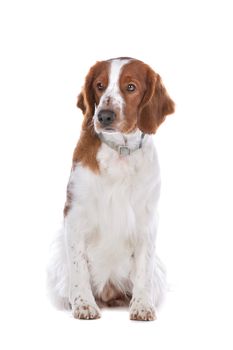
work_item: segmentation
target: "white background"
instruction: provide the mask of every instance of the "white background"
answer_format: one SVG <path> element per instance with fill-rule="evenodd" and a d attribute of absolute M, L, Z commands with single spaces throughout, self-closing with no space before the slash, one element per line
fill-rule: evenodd
<path fill-rule="evenodd" d="M 232 277 L 233 194 L 232 181 L 233 176 L 232 159 L 233 146 L 232 137 L 233 102 L 232 95 L 233 70 L 231 1 L 148 1 L 104 1 L 58 1 L 9 1 L 1 1 L 0 10 L 1 59 L 0 68 L 0 113 L 1 121 L 0 136 L 1 196 L 0 273 L 1 289 L 0 308 L 2 349 L 73 349 L 81 347 L 99 349 L 151 348 L 158 349 L 232 349 L 233 288 Z M 44 283 L 48 248 L 54 233 L 62 222 L 62 212 L 73 150 L 78 138 L 82 117 L 74 104 L 88 70 L 95 61 L 118 56 L 130 56 L 138 58 L 149 64 L 162 76 L 166 87 L 177 106 L 175 115 L 169 116 L 155 137 L 161 165 L 163 186 L 160 204 L 160 227 L 158 241 L 158 252 L 167 267 L 171 290 L 163 307 L 159 311 L 156 323 L 129 322 L 127 310 L 103 310 L 102 319 L 95 321 L 75 321 L 69 314 L 54 310 L 47 300 Z"/>

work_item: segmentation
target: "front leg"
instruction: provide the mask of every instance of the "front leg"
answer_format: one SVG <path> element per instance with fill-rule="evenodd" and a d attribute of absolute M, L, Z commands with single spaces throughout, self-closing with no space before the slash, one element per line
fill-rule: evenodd
<path fill-rule="evenodd" d="M 132 298 L 130 304 L 130 320 L 150 321 L 156 319 L 155 309 L 153 301 L 152 293 L 153 283 L 154 256 L 155 252 L 154 245 L 148 238 L 146 234 L 137 244 L 134 254 L 134 263 L 133 286 L 133 293 Z"/>
<path fill-rule="evenodd" d="M 66 239 L 67 249 L 69 264 L 69 278 L 70 282 L 69 289 L 69 299 L 72 309 L 74 317 L 80 319 L 95 319 L 100 318 L 100 311 L 95 301 L 94 297 L 92 293 L 90 282 L 90 276 L 87 263 L 87 259 L 85 250 L 84 237 L 79 233 L 77 231 L 74 226 L 67 223 L 66 228 Z"/>

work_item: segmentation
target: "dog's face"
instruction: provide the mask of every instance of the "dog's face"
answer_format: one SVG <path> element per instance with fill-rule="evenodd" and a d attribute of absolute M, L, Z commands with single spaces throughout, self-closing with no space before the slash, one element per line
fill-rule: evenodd
<path fill-rule="evenodd" d="M 85 116 L 84 127 L 93 124 L 96 132 L 106 132 L 110 133 L 114 132 L 129 133 L 134 131 L 139 128 L 143 133 L 155 133 L 158 127 L 164 120 L 165 116 L 174 112 L 174 103 L 168 95 L 161 81 L 160 76 L 153 71 L 149 66 L 138 60 L 125 58 L 120 58 L 107 61 L 97 62 L 90 70 L 86 78 L 85 85 L 82 92 L 78 98 L 78 105 L 82 110 Z"/>

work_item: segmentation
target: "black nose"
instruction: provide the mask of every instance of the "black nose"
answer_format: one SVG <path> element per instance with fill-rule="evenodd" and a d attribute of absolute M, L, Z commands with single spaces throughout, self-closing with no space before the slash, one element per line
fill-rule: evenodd
<path fill-rule="evenodd" d="M 100 110 L 100 112 L 98 114 L 98 119 L 102 126 L 107 126 L 111 124 L 114 120 L 116 115 L 115 114 L 113 111 L 109 110 Z"/>

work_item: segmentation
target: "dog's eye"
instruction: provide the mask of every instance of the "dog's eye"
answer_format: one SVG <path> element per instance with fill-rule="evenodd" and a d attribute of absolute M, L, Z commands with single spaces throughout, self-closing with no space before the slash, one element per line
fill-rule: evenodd
<path fill-rule="evenodd" d="M 103 91 L 105 88 L 105 86 L 100 82 L 99 81 L 96 85 L 98 90 L 101 91 Z"/>
<path fill-rule="evenodd" d="M 132 84 L 128 84 L 127 87 L 127 91 L 132 92 L 136 90 L 136 86 L 135 85 L 131 83 Z"/>

